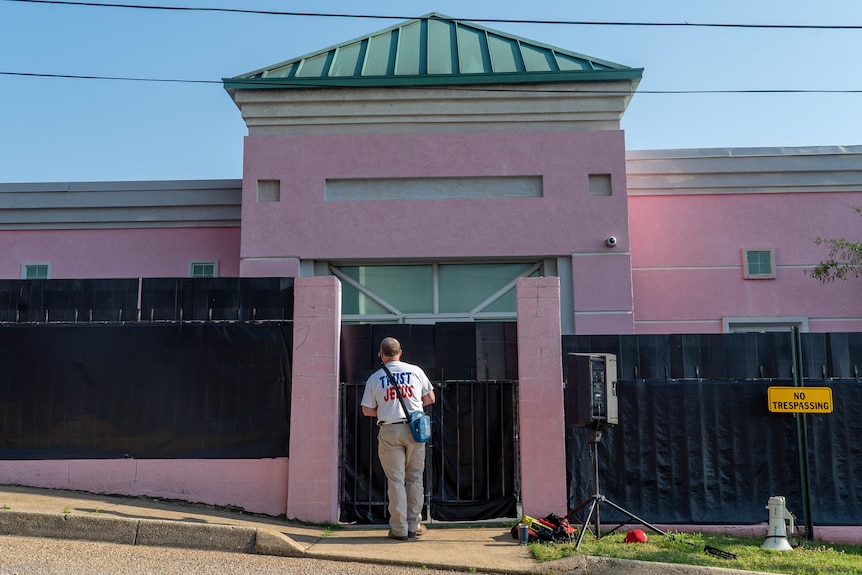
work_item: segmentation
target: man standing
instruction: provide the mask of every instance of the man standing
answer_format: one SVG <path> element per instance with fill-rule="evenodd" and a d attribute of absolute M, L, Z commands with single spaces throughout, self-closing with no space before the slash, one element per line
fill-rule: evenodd
<path fill-rule="evenodd" d="M 361 405 L 363 415 L 377 418 L 378 432 L 378 455 L 387 479 L 390 517 L 390 527 L 388 537 L 401 541 L 412 539 L 425 533 L 426 527 L 420 523 L 423 503 L 423 478 L 425 463 L 425 444 L 414 441 L 407 422 L 407 418 L 386 371 L 381 368 L 371 375 L 366 383 Z M 379 353 L 380 359 L 391 372 L 406 406 L 409 411 L 418 411 L 435 402 L 435 396 L 431 383 L 422 369 L 415 365 L 400 361 L 402 353 L 400 342 L 396 338 L 388 337 L 381 341 Z"/>

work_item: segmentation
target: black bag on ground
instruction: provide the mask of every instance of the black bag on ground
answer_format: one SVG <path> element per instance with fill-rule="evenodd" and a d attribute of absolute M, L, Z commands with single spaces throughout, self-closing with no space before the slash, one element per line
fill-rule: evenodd
<path fill-rule="evenodd" d="M 552 513 L 541 519 L 542 522 L 552 528 L 552 532 L 551 536 L 553 541 L 558 542 L 571 542 L 576 539 L 577 531 L 576 527 L 572 526 L 566 518 L 562 518 Z"/>
<path fill-rule="evenodd" d="M 538 520 L 525 515 L 521 522 L 527 524 L 529 528 L 528 533 L 528 542 L 532 543 L 537 542 L 558 542 L 563 543 L 575 541 L 577 533 L 577 529 L 569 523 L 567 519 L 561 518 L 555 514 L 550 514 Z M 518 525 L 515 525 L 511 530 L 512 537 L 518 540 Z"/>

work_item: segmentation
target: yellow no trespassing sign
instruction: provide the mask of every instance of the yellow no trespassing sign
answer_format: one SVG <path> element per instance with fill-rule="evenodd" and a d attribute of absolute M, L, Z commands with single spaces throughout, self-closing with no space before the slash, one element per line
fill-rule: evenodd
<path fill-rule="evenodd" d="M 768 407 L 770 412 L 787 413 L 833 413 L 832 389 L 828 387 L 783 387 L 773 386 L 768 388 Z"/>

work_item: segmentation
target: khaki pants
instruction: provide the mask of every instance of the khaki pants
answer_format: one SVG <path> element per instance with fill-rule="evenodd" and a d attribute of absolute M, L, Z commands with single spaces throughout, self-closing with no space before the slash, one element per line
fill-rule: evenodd
<path fill-rule="evenodd" d="M 424 496 L 423 489 L 423 478 L 425 463 L 426 444 L 415 442 L 407 424 L 380 425 L 378 435 L 378 455 L 383 469 L 387 478 L 390 520 L 390 527 L 394 536 L 405 536 L 410 532 L 415 532 L 419 527 Z"/>

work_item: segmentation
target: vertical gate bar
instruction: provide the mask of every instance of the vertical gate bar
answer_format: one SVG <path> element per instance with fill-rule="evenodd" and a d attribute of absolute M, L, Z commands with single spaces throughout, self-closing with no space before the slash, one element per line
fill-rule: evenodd
<path fill-rule="evenodd" d="M 431 439 L 426 444 L 425 465 L 423 473 L 424 481 L 423 480 L 424 492 L 423 500 L 426 513 L 423 520 L 427 522 L 431 522 L 431 498 L 433 491 L 433 475 L 430 470 L 433 468 L 433 462 L 434 458 L 433 454 L 435 442 L 434 435 L 434 427 L 432 427 Z M 432 414 L 432 422 L 435 405 L 433 403 L 430 407 Z M 432 382 L 432 390 L 434 386 Z M 441 396 L 440 401 L 443 401 Z"/>
<path fill-rule="evenodd" d="M 486 460 L 485 465 L 486 470 L 489 470 L 492 458 L 488 446 L 490 445 L 489 420 L 490 411 L 488 407 L 489 405 L 489 397 L 491 382 L 486 381 L 484 384 L 484 392 L 486 409 L 485 410 L 485 438 L 484 436 Z M 485 485 L 485 495 L 486 499 L 490 499 L 492 491 L 491 486 L 491 474 L 486 472 Z M 501 463 L 503 462 L 502 456 L 500 459 Z M 498 420 L 501 424 L 502 420 Z"/>
<path fill-rule="evenodd" d="M 446 410 L 444 404 L 446 394 L 443 393 L 446 389 L 442 381 L 439 383 L 440 395 L 440 409 L 439 411 L 440 423 L 439 427 L 441 431 L 440 435 L 441 439 L 440 445 L 438 446 L 437 457 L 440 463 L 440 472 L 439 477 L 445 477 L 446 458 L 445 455 L 444 443 L 442 440 L 443 434 L 443 430 L 446 429 L 447 422 L 446 417 Z M 440 493 L 440 500 L 445 502 L 445 496 L 446 482 L 441 480 L 439 485 Z"/>
<path fill-rule="evenodd" d="M 359 456 L 358 444 L 360 439 L 359 436 L 359 430 L 358 421 L 354 416 L 350 430 L 353 435 L 353 446 L 350 464 L 351 464 L 354 474 L 358 476 Z M 362 500 L 359 491 L 358 483 L 354 478 L 351 492 L 352 504 L 354 507 L 354 512 Z M 348 385 L 348 393 L 355 394 L 351 381 Z"/>
<path fill-rule="evenodd" d="M 445 450 L 441 442 L 438 455 L 440 462 L 440 477 L 446 477 L 446 455 Z M 446 428 L 447 422 L 445 415 L 447 409 L 443 409 L 442 402 L 442 397 L 441 400 L 441 425 L 440 423 L 441 430 Z M 446 489 L 447 485 L 445 481 L 441 481 L 440 486 L 440 495 L 441 501 L 446 501 Z M 441 380 L 441 396 L 443 396 L 443 391 L 449 389 Z M 448 393 L 444 395 L 448 397 Z"/>
<path fill-rule="evenodd" d="M 461 492 L 460 485 L 461 487 L 461 446 L 462 442 L 461 435 L 461 403 L 460 399 L 461 391 L 461 386 L 459 382 L 455 382 L 455 386 L 457 391 L 456 398 L 458 399 L 456 413 L 457 413 L 456 426 L 457 431 L 456 436 L 456 479 L 455 488 L 456 488 L 455 501 L 460 500 Z"/>
<path fill-rule="evenodd" d="M 507 458 L 508 454 L 505 448 L 505 437 L 508 437 L 509 431 L 508 426 L 508 422 L 504 416 L 504 409 L 503 392 L 504 382 L 499 382 L 497 389 L 497 397 L 499 406 L 498 411 L 499 420 L 505 424 L 505 428 L 501 429 L 500 454 L 500 459 L 503 464 L 502 470 L 508 469 Z M 500 488 L 501 496 L 506 497 L 507 473 L 501 473 Z"/>
<path fill-rule="evenodd" d="M 519 519 L 523 514 L 521 495 L 520 442 L 520 427 L 518 401 L 518 397 L 519 381 L 514 381 L 511 387 L 512 411 L 512 426 L 514 447 L 513 451 L 514 459 L 514 490 L 516 498 L 516 514 Z"/>
<path fill-rule="evenodd" d="M 455 430 L 455 436 L 454 453 L 450 460 L 450 467 L 454 465 L 454 483 L 452 484 L 453 492 L 449 493 L 447 501 L 457 501 L 460 496 L 460 471 L 461 449 L 461 429 L 462 425 L 461 416 L 461 390 L 460 385 L 456 382 L 452 382 L 451 385 L 454 392 L 453 396 L 455 403 L 454 420 L 452 424 Z"/>
<path fill-rule="evenodd" d="M 370 517 L 374 515 L 373 486 L 373 468 L 376 449 L 376 442 L 375 425 L 366 426 L 366 440 L 369 447 L 367 458 L 365 463 L 367 471 L 368 480 L 366 490 L 364 497 L 366 504 L 366 511 Z M 385 519 L 388 508 L 387 501 L 388 491 L 384 485 L 383 494 L 383 504 L 382 514 Z M 357 418 L 357 437 L 360 427 Z M 364 392 L 364 384 L 361 386 Z M 358 388 L 356 393 L 358 397 Z M 361 396 L 359 400 L 361 403 Z"/>
<path fill-rule="evenodd" d="M 344 448 L 347 438 L 347 409 L 345 409 L 347 402 L 347 384 L 341 380 L 338 384 L 339 392 L 339 402 L 341 406 L 341 431 L 338 435 L 338 453 L 343 454 L 338 459 L 338 520 L 341 521 L 341 505 L 344 501 L 345 490 L 344 485 Z"/>
<path fill-rule="evenodd" d="M 510 410 L 508 420 L 508 427 L 506 431 L 512 439 L 511 450 L 507 451 L 505 447 L 502 449 L 512 456 L 509 464 L 512 468 L 515 475 L 517 473 L 517 446 L 515 440 L 515 435 L 516 431 L 514 425 L 514 419 Z M 514 475 L 504 479 L 504 485 L 507 490 L 516 493 L 515 479 Z M 500 388 L 501 404 L 512 386 L 511 382 L 507 382 Z M 501 405 L 501 415 L 505 415 L 506 411 L 505 407 Z M 512 485 L 507 481 L 512 478 Z"/>
<path fill-rule="evenodd" d="M 428 464 L 429 460 L 433 461 L 433 448 L 434 444 L 433 431 L 432 429 L 432 436 L 429 442 L 426 443 L 426 456 L 425 460 L 426 462 L 423 473 L 424 481 L 423 480 L 424 492 L 423 500 L 426 513 L 423 520 L 430 522 L 431 520 L 431 497 L 433 486 L 433 475 L 430 471 L 430 469 L 433 465 Z"/>
<path fill-rule="evenodd" d="M 354 413 L 353 426 L 352 424 L 353 442 L 354 442 L 352 460 L 353 471 L 355 475 L 360 475 L 360 451 L 359 447 L 360 441 L 360 432 L 359 417 Z M 354 479 L 353 484 L 353 504 L 358 507 L 360 505 L 365 505 L 366 512 L 370 512 L 370 510 L 368 502 L 370 498 L 368 493 L 360 493 L 359 482 Z M 355 399 L 356 393 L 355 382 L 351 382 L 350 387 L 351 393 Z M 370 484 L 371 472 L 371 467 L 366 467 L 369 479 L 368 484 Z"/>
<path fill-rule="evenodd" d="M 475 448 L 477 431 L 476 430 L 476 387 L 475 383 L 469 383 L 469 393 L 471 410 L 470 411 L 470 456 L 471 462 L 476 462 L 476 453 Z M 476 466 L 471 464 L 470 475 L 471 482 L 470 489 L 470 497 L 471 501 L 476 501 Z"/>
<path fill-rule="evenodd" d="M 505 441 L 508 431 L 505 418 L 503 417 L 502 386 L 502 382 L 497 382 L 495 395 L 497 399 L 498 408 L 497 413 L 497 420 L 500 421 L 500 448 L 499 459 L 501 463 L 501 471 L 506 470 L 506 451 L 504 447 Z M 505 488 L 506 479 L 505 473 L 500 473 L 500 482 L 499 486 L 501 494 L 504 498 L 506 493 Z"/>

